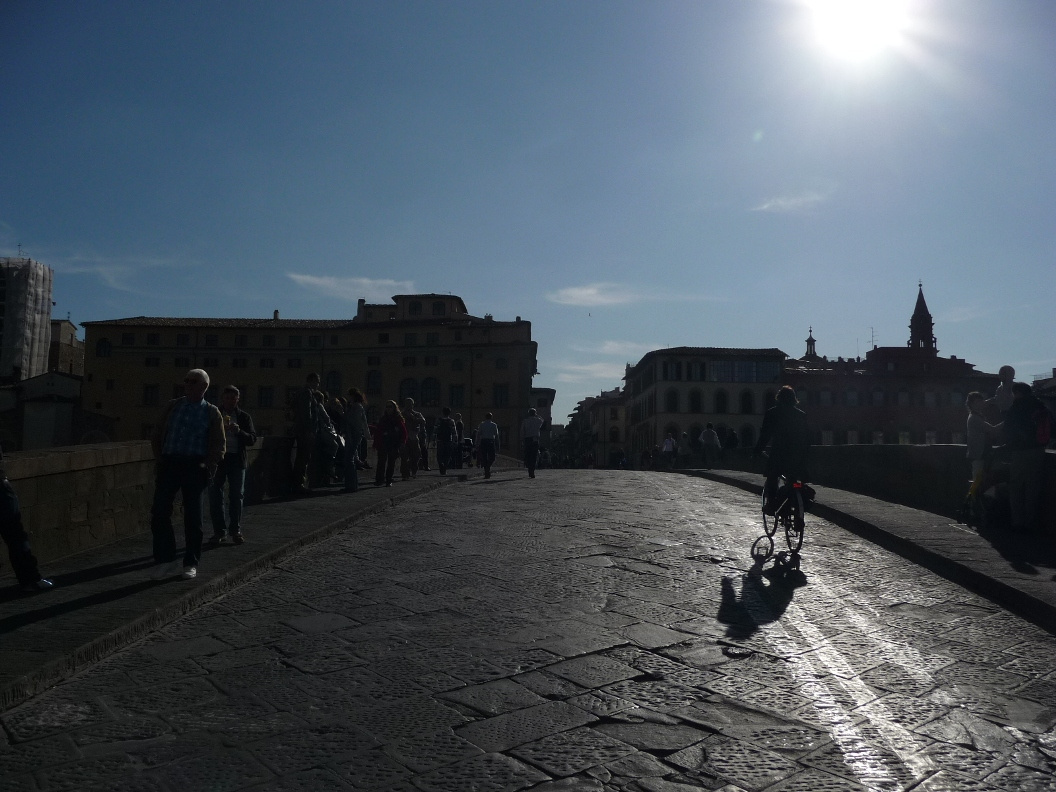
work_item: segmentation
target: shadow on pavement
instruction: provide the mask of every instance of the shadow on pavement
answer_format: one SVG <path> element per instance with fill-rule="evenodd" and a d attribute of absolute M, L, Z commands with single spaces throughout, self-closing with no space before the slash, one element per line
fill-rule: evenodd
<path fill-rule="evenodd" d="M 807 584 L 806 576 L 798 569 L 798 563 L 791 563 L 786 553 L 780 553 L 771 567 L 764 569 L 765 559 L 758 559 L 749 572 L 741 577 L 741 592 L 736 591 L 733 577 L 724 577 L 721 582 L 722 597 L 716 619 L 727 626 L 726 637 L 737 640 L 746 640 L 752 637 L 761 626 L 779 621 L 792 601 L 796 589 Z"/>
<path fill-rule="evenodd" d="M 81 598 L 56 603 L 47 593 L 26 596 L 38 596 L 43 606 L 38 609 L 16 614 L 0 619 L 0 635 L 40 621 L 59 616 L 85 608 L 121 599 L 172 582 L 177 582 L 177 578 L 162 581 L 146 580 L 124 586 L 95 593 Z M 52 604 L 44 604 L 50 600 Z"/>

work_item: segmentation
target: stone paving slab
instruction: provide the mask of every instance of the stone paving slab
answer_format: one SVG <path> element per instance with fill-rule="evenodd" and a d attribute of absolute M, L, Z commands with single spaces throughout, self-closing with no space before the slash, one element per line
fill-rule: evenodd
<path fill-rule="evenodd" d="M 836 489 L 815 486 L 817 493 L 814 513 L 978 593 L 1052 632 L 1056 632 L 1056 556 L 1053 545 L 1056 536 L 1045 542 L 1024 537 L 1005 537 L 985 538 L 973 529 L 947 517 Z M 763 476 L 755 473 L 719 470 L 686 470 L 681 472 L 738 487 L 761 495 Z"/>
<path fill-rule="evenodd" d="M 270 567 L 297 550 L 321 540 L 391 506 L 444 485 L 481 476 L 475 469 L 464 469 L 441 477 L 435 472 L 423 472 L 412 481 L 395 481 L 392 488 L 373 487 L 371 470 L 362 475 L 358 493 L 343 494 L 338 487 L 319 487 L 307 498 L 271 501 L 247 507 L 244 514 L 245 545 L 205 546 L 197 577 L 193 582 L 175 578 L 155 582 L 149 577 L 153 567 L 150 534 L 143 534 L 50 563 L 42 572 L 57 584 L 51 592 L 23 596 L 5 563 L 0 587 L 0 712 L 9 708 L 64 679 Z M 361 623 L 350 610 L 347 614 L 308 614 L 287 620 L 294 634 L 353 627 Z M 176 520 L 176 533 L 179 546 L 183 527 Z"/>

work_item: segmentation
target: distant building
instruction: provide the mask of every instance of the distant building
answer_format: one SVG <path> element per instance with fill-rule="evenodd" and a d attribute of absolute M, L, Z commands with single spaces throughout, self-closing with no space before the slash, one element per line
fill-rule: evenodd
<path fill-rule="evenodd" d="M 803 409 L 808 413 L 816 444 L 943 444 L 964 442 L 966 418 L 965 401 L 967 393 L 976 390 L 992 396 L 998 382 L 997 375 L 978 372 L 973 365 L 955 356 L 939 357 L 932 316 L 928 309 L 921 286 L 910 322 L 910 339 L 904 347 L 874 347 L 864 358 L 830 360 L 816 354 L 816 339 L 809 333 L 804 357 L 787 361 L 783 381 L 795 388 Z"/>
<path fill-rule="evenodd" d="M 763 414 L 779 388 L 786 354 L 779 349 L 746 349 L 702 347 L 678 347 L 648 352 L 637 364 L 627 366 L 625 377 L 627 400 L 627 457 L 633 460 L 643 451 L 659 446 L 669 432 L 679 439 L 685 431 L 694 446 L 707 423 L 713 423 L 720 436 L 725 438 L 731 430 L 736 432 L 742 445 L 754 443 L 761 425 Z"/>
<path fill-rule="evenodd" d="M 627 449 L 626 407 L 627 399 L 626 394 L 618 387 L 610 391 L 603 391 L 599 396 L 587 398 L 579 403 L 577 409 L 582 415 L 589 429 L 592 457 L 596 467 L 617 468 L 626 457 Z"/>
<path fill-rule="evenodd" d="M 271 319 L 137 317 L 83 323 L 86 346 L 84 408 L 116 419 L 116 440 L 149 438 L 164 402 L 183 394 L 182 377 L 189 368 L 205 368 L 213 384 L 206 398 L 214 399 L 226 384 L 236 385 L 261 434 L 287 434 L 286 406 L 293 391 L 304 386 L 307 373 L 318 372 L 324 392 L 344 396 L 352 385 L 366 393 L 369 419 L 377 418 L 385 401 L 412 398 L 430 422 L 439 416 L 442 405 L 462 414 L 467 430 L 474 429 L 490 411 L 500 428 L 502 452 L 520 455 L 519 424 L 528 410 L 537 362 L 537 344 L 532 340 L 530 321 L 502 321 L 470 315 L 462 299 L 450 294 L 395 295 L 393 304 L 369 304 L 360 299 L 355 318 L 330 320 L 281 319 L 277 310 Z"/>
<path fill-rule="evenodd" d="M 540 447 L 549 453 L 552 442 L 552 410 L 556 395 L 556 390 L 549 388 L 533 387 L 530 392 L 529 407 L 534 407 L 544 422 L 541 432 Z"/>
<path fill-rule="evenodd" d="M 13 383 L 47 372 L 51 329 L 51 318 L 53 271 L 41 263 L 25 257 L 0 257 L 0 383 Z"/>
<path fill-rule="evenodd" d="M 76 337 L 77 326 L 68 319 L 58 320 L 52 319 L 51 324 L 51 332 L 47 370 L 51 372 L 58 372 L 78 376 L 82 376 L 84 372 L 84 342 Z"/>

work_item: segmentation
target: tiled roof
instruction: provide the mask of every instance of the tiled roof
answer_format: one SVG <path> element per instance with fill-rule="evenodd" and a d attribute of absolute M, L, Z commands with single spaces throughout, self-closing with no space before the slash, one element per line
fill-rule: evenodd
<path fill-rule="evenodd" d="M 264 328 L 338 329 L 353 325 L 353 319 L 336 319 L 332 320 L 318 319 L 228 318 L 158 317 L 139 316 L 119 319 L 82 322 L 82 326 L 193 327 Z"/>

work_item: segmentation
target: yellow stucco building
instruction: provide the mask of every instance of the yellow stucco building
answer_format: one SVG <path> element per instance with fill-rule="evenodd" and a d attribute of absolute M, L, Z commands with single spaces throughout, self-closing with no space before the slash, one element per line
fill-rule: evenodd
<path fill-rule="evenodd" d="M 500 428 L 501 449 L 508 454 L 520 454 L 519 425 L 530 404 L 532 380 L 537 368 L 537 344 L 531 339 L 531 323 L 520 318 L 506 322 L 470 315 L 462 299 L 449 294 L 396 295 L 391 304 L 370 304 L 361 299 L 354 319 L 318 320 L 282 319 L 277 310 L 270 319 L 136 317 L 85 323 L 85 376 L 82 400 L 85 409 L 116 419 L 115 441 L 148 438 L 166 401 L 183 394 L 183 376 L 189 368 L 205 368 L 213 382 L 207 397 L 215 401 L 223 387 L 233 383 L 242 391 L 242 406 L 253 415 L 259 434 L 288 435 L 286 408 L 288 399 L 313 371 L 321 376 L 323 391 L 344 397 L 353 385 L 367 394 L 369 418 L 375 418 L 385 400 L 412 397 L 427 419 L 437 418 L 443 405 L 462 415 L 467 434 L 491 411 Z"/>

